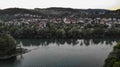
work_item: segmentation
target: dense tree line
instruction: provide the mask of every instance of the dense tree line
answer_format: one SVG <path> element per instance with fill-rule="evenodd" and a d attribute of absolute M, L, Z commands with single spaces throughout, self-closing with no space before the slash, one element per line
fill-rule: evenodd
<path fill-rule="evenodd" d="M 44 28 L 39 28 L 34 25 L 30 25 L 18 26 L 8 25 L 10 26 L 2 25 L 0 26 L 0 30 L 1 32 L 8 31 L 13 37 L 18 38 L 102 38 L 107 37 L 116 38 L 120 37 L 120 29 L 115 27 L 111 28 L 106 28 L 106 26 L 102 25 L 98 25 L 94 27 L 88 26 L 84 27 L 86 28 L 81 28 L 81 25 L 77 24 L 60 24 L 48 23 L 46 27 Z"/>

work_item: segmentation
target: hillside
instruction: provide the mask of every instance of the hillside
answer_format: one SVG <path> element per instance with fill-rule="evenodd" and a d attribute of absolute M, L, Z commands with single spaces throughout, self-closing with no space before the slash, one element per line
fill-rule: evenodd
<path fill-rule="evenodd" d="M 34 15 L 49 16 L 59 16 L 57 17 L 69 16 L 84 17 L 120 17 L 119 14 L 120 14 L 120 10 L 113 11 L 102 9 L 78 9 L 66 8 L 62 8 L 50 7 L 52 8 L 40 9 L 41 8 L 30 9 L 16 8 L 11 8 L 0 10 L 0 15 L 4 15 L 3 16 L 7 14 L 7 15 L 22 14 L 30 14 Z"/>

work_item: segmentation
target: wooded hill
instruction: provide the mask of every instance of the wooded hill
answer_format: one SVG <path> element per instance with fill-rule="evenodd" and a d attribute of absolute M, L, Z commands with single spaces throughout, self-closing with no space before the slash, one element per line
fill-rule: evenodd
<path fill-rule="evenodd" d="M 116 18 L 120 18 L 120 9 L 116 10 L 112 10 L 100 9 L 79 9 L 65 8 L 60 8 L 62 7 L 58 8 L 56 7 L 53 7 L 44 9 L 39 8 L 31 9 L 17 8 L 9 8 L 0 10 L 0 15 L 3 16 L 7 14 L 7 15 L 22 14 L 28 14 L 37 15 L 44 16 L 49 17 L 47 16 L 53 17 L 51 16 L 60 17 L 68 16 L 83 17 L 92 17 L 90 18 L 94 17 L 92 18 L 101 17 L 111 17 L 112 19 L 112 17 Z"/>

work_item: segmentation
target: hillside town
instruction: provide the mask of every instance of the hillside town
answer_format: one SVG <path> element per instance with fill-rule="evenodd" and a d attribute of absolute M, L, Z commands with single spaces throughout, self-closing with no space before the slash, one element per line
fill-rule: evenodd
<path fill-rule="evenodd" d="M 19 17 L 19 19 L 17 18 L 15 18 L 11 20 L 7 20 L 3 23 L 6 25 L 13 25 L 17 26 L 28 25 L 34 25 L 38 27 L 38 28 L 42 28 L 46 27 L 47 23 L 63 24 L 78 24 L 82 27 L 80 28 L 84 28 L 84 26 L 90 25 L 94 27 L 94 25 L 98 24 L 101 25 L 106 25 L 108 29 L 109 28 L 112 28 L 112 25 L 116 25 L 119 26 L 120 24 L 120 18 L 98 18 L 100 17 L 94 18 L 87 18 L 77 17 L 79 18 L 71 17 L 61 17 L 63 18 L 59 17 L 45 18 L 42 19 L 41 16 L 35 15 L 25 14 L 21 15 L 23 14 L 15 14 L 14 17 Z"/>

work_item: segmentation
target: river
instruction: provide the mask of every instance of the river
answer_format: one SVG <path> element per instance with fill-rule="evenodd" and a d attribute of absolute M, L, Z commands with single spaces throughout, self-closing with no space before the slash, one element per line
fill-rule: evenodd
<path fill-rule="evenodd" d="M 27 48 L 27 49 L 31 50 L 31 52 L 15 57 L 8 60 L 0 60 L 0 67 L 103 67 L 105 59 L 106 59 L 109 54 L 112 50 L 114 45 L 120 40 L 118 39 L 66 39 L 68 40 L 62 39 L 21 39 L 17 40 L 20 45 L 22 45 L 23 48 Z"/>

